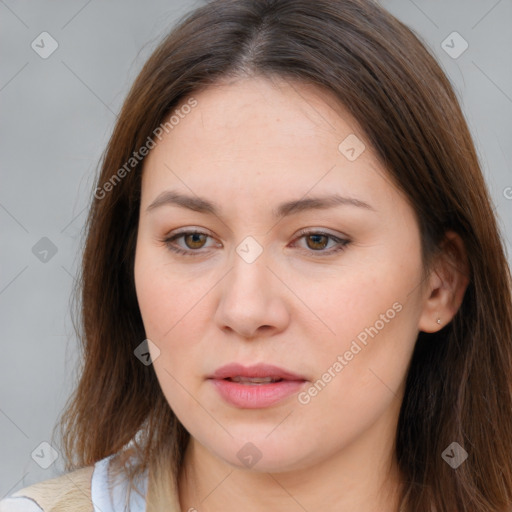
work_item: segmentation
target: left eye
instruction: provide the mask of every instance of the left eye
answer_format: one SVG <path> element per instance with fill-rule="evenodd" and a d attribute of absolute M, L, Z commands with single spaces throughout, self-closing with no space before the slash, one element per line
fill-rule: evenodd
<path fill-rule="evenodd" d="M 331 234 L 322 232 L 302 232 L 300 236 L 295 240 L 305 240 L 306 248 L 318 252 L 327 253 L 336 252 L 343 249 L 350 243 L 349 240 L 339 238 Z"/>

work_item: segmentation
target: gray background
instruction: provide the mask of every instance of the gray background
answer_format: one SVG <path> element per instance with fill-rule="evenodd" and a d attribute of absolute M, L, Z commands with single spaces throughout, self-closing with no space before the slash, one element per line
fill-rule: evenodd
<path fill-rule="evenodd" d="M 1 324 L 0 389 L 0 498 L 29 484 L 56 476 L 63 471 L 62 456 L 46 469 L 38 465 L 51 461 L 49 447 L 40 443 L 52 441 L 50 434 L 76 379 L 77 345 L 70 318 L 70 300 L 74 276 L 79 264 L 82 231 L 99 161 L 128 88 L 153 48 L 177 18 L 201 2 L 152 0 L 148 2 L 83 0 L 57 2 L 0 0 L 0 93 L 1 110 L 0 137 L 1 170 L 0 207 L 1 242 L 0 305 Z M 473 135 L 509 255 L 512 226 L 512 125 L 512 0 L 382 0 L 383 5 L 414 30 L 433 51 L 455 87 Z M 468 49 L 457 58 L 449 56 L 440 44 L 455 30 L 469 43 Z M 45 30 L 59 43 L 56 51 L 44 60 L 30 46 Z M 46 236 L 58 250 L 54 255 L 40 252 L 47 242 L 38 242 Z M 461 48 L 455 40 L 454 50 Z"/>

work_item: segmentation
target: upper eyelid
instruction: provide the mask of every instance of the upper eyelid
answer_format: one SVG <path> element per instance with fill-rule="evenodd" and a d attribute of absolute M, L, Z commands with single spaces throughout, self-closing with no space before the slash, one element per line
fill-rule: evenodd
<path fill-rule="evenodd" d="M 312 234 L 321 234 L 333 237 L 342 240 L 349 237 L 343 234 L 334 234 L 328 230 L 324 228 L 303 228 L 294 235 L 294 239 L 302 236 L 306 236 Z M 193 234 L 203 234 L 208 236 L 212 238 L 216 238 L 213 234 L 204 228 L 193 228 L 180 228 L 176 231 L 174 231 L 165 236 L 165 239 L 170 239 L 176 237 L 180 235 Z"/>
<path fill-rule="evenodd" d="M 324 228 L 316 228 L 303 228 L 296 233 L 295 238 L 296 238 L 313 234 L 319 234 L 326 235 L 339 240 L 343 240 L 345 238 L 349 239 L 346 235 L 342 234 L 334 234 L 328 230 Z"/>
<path fill-rule="evenodd" d="M 217 239 L 212 234 L 203 231 L 191 229 L 192 230 L 186 230 L 182 231 L 174 232 L 164 237 L 164 241 L 168 242 L 173 241 L 181 237 L 183 237 L 190 234 L 197 234 L 204 235 L 212 239 Z"/>

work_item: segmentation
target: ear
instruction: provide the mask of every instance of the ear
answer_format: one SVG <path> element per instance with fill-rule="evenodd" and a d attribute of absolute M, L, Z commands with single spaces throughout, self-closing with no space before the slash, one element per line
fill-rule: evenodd
<path fill-rule="evenodd" d="M 467 256 L 463 241 L 458 234 L 452 231 L 448 231 L 441 245 L 441 251 L 429 276 L 425 288 L 423 308 L 418 324 L 418 330 L 430 333 L 438 331 L 450 322 L 460 307 L 468 284 L 470 280 Z M 442 321 L 437 323 L 438 318 Z"/>

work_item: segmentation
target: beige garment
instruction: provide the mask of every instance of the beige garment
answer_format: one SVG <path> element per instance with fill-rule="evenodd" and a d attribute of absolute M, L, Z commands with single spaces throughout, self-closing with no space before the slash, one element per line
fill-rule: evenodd
<path fill-rule="evenodd" d="M 46 512 L 93 512 L 94 509 L 91 497 L 91 482 L 94 464 L 74 471 L 69 472 L 58 477 L 28 486 L 14 493 L 11 497 L 28 497 L 34 501 Z"/>

